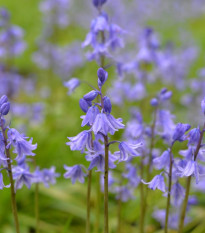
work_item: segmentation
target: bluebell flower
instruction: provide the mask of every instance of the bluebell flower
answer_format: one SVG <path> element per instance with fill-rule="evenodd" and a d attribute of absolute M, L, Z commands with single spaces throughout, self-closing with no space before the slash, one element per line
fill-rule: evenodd
<path fill-rule="evenodd" d="M 115 129 L 117 132 L 119 128 L 120 129 L 123 129 L 125 125 L 122 123 L 122 118 L 117 118 L 117 119 L 112 116 L 111 114 L 107 114 L 107 118 L 108 120 Z"/>
<path fill-rule="evenodd" d="M 32 144 L 32 137 L 29 141 L 25 140 L 29 138 L 27 137 L 26 137 L 19 133 L 16 129 L 12 128 L 8 130 L 7 134 L 8 138 L 8 143 L 7 148 L 10 148 L 11 144 L 14 148 L 14 154 L 15 152 L 18 156 L 17 155 L 16 160 L 21 159 L 23 155 L 32 156 L 36 155 L 33 152 L 31 152 L 37 148 L 37 144 Z"/>
<path fill-rule="evenodd" d="M 92 136 L 90 130 L 86 130 L 84 131 L 83 131 L 76 136 L 74 137 L 68 137 L 68 138 L 70 141 L 71 142 L 67 142 L 66 145 L 70 146 L 70 149 L 73 150 L 77 150 L 81 151 L 82 154 L 84 151 L 86 147 L 88 149 L 92 148 L 91 145 Z"/>
<path fill-rule="evenodd" d="M 204 98 L 201 102 L 201 108 L 204 115 L 205 115 L 205 96 Z"/>
<path fill-rule="evenodd" d="M 139 150 L 142 146 L 143 144 L 141 142 L 134 145 L 135 144 L 129 144 L 125 142 L 120 142 L 118 147 L 120 151 L 113 153 L 117 156 L 119 156 L 119 161 L 124 161 L 128 160 L 129 156 L 140 156 L 140 153 L 136 150 Z"/>
<path fill-rule="evenodd" d="M 148 184 L 148 187 L 153 190 L 158 189 L 162 191 L 163 192 L 167 191 L 166 190 L 166 186 L 164 181 L 164 177 L 161 175 L 157 175 L 149 182 L 144 182 L 143 180 L 141 181 L 145 184 Z"/>
<path fill-rule="evenodd" d="M 108 75 L 107 70 L 106 72 L 103 68 L 99 68 L 97 72 L 98 78 L 98 85 L 100 89 L 106 81 L 108 77 Z"/>
<path fill-rule="evenodd" d="M 81 107 L 82 111 L 84 111 L 86 113 L 88 111 L 89 105 L 87 101 L 82 98 L 79 100 L 80 109 Z"/>
<path fill-rule="evenodd" d="M 150 105 L 154 107 L 158 106 L 158 100 L 155 98 L 153 98 L 152 100 L 151 98 Z"/>
<path fill-rule="evenodd" d="M 69 167 L 65 165 L 64 164 L 64 168 L 67 172 L 64 175 L 65 178 L 70 179 L 71 179 L 72 184 L 74 184 L 76 181 L 77 179 L 80 183 L 84 183 L 84 177 L 88 175 L 84 173 L 82 169 L 82 165 L 75 165 L 71 167 Z"/>
<path fill-rule="evenodd" d="M 168 165 L 169 167 L 170 161 L 170 150 L 167 150 L 163 152 L 161 156 L 154 159 L 153 158 L 153 163 L 157 169 L 161 170 L 162 169 L 167 167 Z"/>
<path fill-rule="evenodd" d="M 91 30 L 94 31 L 92 32 L 96 34 L 101 31 L 107 31 L 109 30 L 108 17 L 106 13 L 101 13 L 97 18 L 92 21 L 91 26 Z"/>
<path fill-rule="evenodd" d="M 21 166 L 17 166 L 12 168 L 13 176 L 14 181 L 15 179 L 15 192 L 17 189 L 21 189 L 24 183 L 30 190 L 30 188 L 32 183 L 33 175 L 34 174 L 31 174 L 28 167 L 25 168 Z"/>
<path fill-rule="evenodd" d="M 112 107 L 111 101 L 110 101 L 109 97 L 105 96 L 104 96 L 103 100 L 104 104 L 104 111 L 107 113 L 111 113 Z"/>
<path fill-rule="evenodd" d="M 94 6 L 97 7 L 97 8 L 102 6 L 107 0 L 92 0 Z"/>
<path fill-rule="evenodd" d="M 7 115 L 10 109 L 10 103 L 8 102 L 3 104 L 0 106 L 0 113 L 3 115 Z"/>
<path fill-rule="evenodd" d="M 54 185 L 56 182 L 56 178 L 60 176 L 60 174 L 55 172 L 55 168 L 56 169 L 53 165 L 50 169 L 47 169 L 45 168 L 40 171 L 40 174 L 41 180 L 48 189 L 49 185 L 50 184 Z"/>
<path fill-rule="evenodd" d="M 196 180 L 196 183 L 200 182 L 199 181 L 199 175 L 198 166 L 197 162 L 193 160 L 190 160 L 186 162 L 186 166 L 184 167 L 179 166 L 177 167 L 178 171 L 176 174 L 181 177 L 187 176 L 186 177 L 194 175 Z"/>
<path fill-rule="evenodd" d="M 104 134 L 102 135 L 107 135 L 109 133 L 113 135 L 116 130 L 117 132 L 118 128 L 116 128 L 112 125 L 108 119 L 107 115 L 104 113 L 99 113 L 96 117 L 92 127 L 92 129 L 95 134 L 100 133 Z"/>
<path fill-rule="evenodd" d="M 171 201 L 174 206 L 179 207 L 182 203 L 184 199 L 185 195 L 185 190 L 179 183 L 178 181 L 177 183 L 173 184 L 171 190 L 171 197 L 172 195 Z"/>
<path fill-rule="evenodd" d="M 69 92 L 68 90 L 68 95 L 71 95 L 74 91 L 80 84 L 80 83 L 79 79 L 75 78 L 71 78 L 73 79 L 68 80 L 70 81 L 64 82 L 64 86 L 68 88 Z"/>
<path fill-rule="evenodd" d="M 117 194 L 116 197 L 117 201 L 119 198 L 122 202 L 126 202 L 130 200 L 135 199 L 134 192 L 134 190 L 128 185 L 123 185 L 125 186 L 121 186 L 115 187 L 114 192 L 118 193 Z"/>
<path fill-rule="evenodd" d="M 180 150 L 179 153 L 181 155 L 185 157 L 187 161 L 188 160 L 192 160 L 194 155 L 195 148 L 191 146 L 189 146 L 188 149 L 184 150 Z"/>
<path fill-rule="evenodd" d="M 172 96 L 172 92 L 167 90 L 167 88 L 163 88 L 160 92 L 159 94 L 159 98 L 162 102 L 163 101 L 170 99 Z"/>
<path fill-rule="evenodd" d="M 89 108 L 85 116 L 83 116 L 83 120 L 81 125 L 82 127 L 86 125 L 92 126 L 95 120 L 96 116 L 100 113 L 98 108 L 97 106 L 93 106 Z"/>
<path fill-rule="evenodd" d="M 3 95 L 0 99 L 0 107 L 5 103 L 9 102 L 8 101 L 8 97 L 5 95 Z"/>
<path fill-rule="evenodd" d="M 176 127 L 173 133 L 173 137 L 172 135 L 173 142 L 177 141 L 181 141 L 179 142 L 186 140 L 186 138 L 184 134 L 185 134 L 185 132 L 189 130 L 191 126 L 189 124 L 185 124 L 179 123 L 176 125 Z"/>
<path fill-rule="evenodd" d="M 85 95 L 84 94 L 83 99 L 85 99 L 87 101 L 92 101 L 99 95 L 99 91 L 93 90 L 91 91 Z"/>
<path fill-rule="evenodd" d="M 189 131 L 188 136 L 187 134 L 188 140 L 188 146 L 191 144 L 197 145 L 199 141 L 200 135 L 201 133 L 199 127 L 197 128 L 195 128 Z"/>
<path fill-rule="evenodd" d="M 140 178 L 138 176 L 136 167 L 131 164 L 132 163 L 127 163 L 126 166 L 126 173 L 123 173 L 123 177 L 127 179 L 128 179 L 129 183 L 129 184 L 131 187 L 135 187 L 136 188 L 140 182 Z"/>
<path fill-rule="evenodd" d="M 0 190 L 2 190 L 4 188 L 9 188 L 10 187 L 10 183 L 9 185 L 4 185 L 3 178 L 3 176 L 1 172 L 0 173 Z"/>

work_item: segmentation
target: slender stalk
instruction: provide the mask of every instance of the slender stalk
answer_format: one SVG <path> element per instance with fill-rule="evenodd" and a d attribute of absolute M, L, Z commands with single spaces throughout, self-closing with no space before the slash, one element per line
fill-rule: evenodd
<path fill-rule="evenodd" d="M 16 196 L 14 186 L 13 176 L 12 171 L 11 162 L 11 158 L 9 149 L 7 149 L 7 139 L 5 131 L 4 126 L 3 120 L 1 118 L 1 129 L 3 134 L 4 140 L 5 149 L 6 155 L 8 159 L 7 162 L 9 178 L 11 186 L 11 197 L 12 211 L 14 219 L 16 231 L 16 233 L 20 233 L 19 223 L 18 218 L 17 209 L 16 200 Z"/>
<path fill-rule="evenodd" d="M 121 193 L 120 196 L 118 200 L 118 208 L 117 212 L 118 216 L 118 222 L 117 225 L 118 223 L 117 228 L 117 233 L 121 233 L 121 210 L 122 206 Z"/>
<path fill-rule="evenodd" d="M 179 222 L 179 224 L 178 233 L 182 233 L 183 231 L 184 225 L 184 221 L 186 213 L 187 206 L 190 189 L 191 183 L 191 177 L 190 175 L 187 179 L 186 188 L 185 197 L 183 203 L 180 217 Z M 200 136 L 196 149 L 194 153 L 194 161 L 196 161 L 198 155 L 202 142 L 204 134 L 205 128 L 205 122 L 202 130 L 200 134 Z"/>
<path fill-rule="evenodd" d="M 100 212 L 100 198 L 101 200 L 100 196 L 101 198 L 100 182 L 100 176 L 98 172 L 96 175 L 96 210 L 95 208 L 96 212 L 95 228 L 94 232 L 97 233 L 99 233 L 99 228 Z"/>
<path fill-rule="evenodd" d="M 170 203 L 171 195 L 172 179 L 172 169 L 173 165 L 172 152 L 172 147 L 171 145 L 170 152 L 170 157 L 169 172 L 169 176 L 168 174 L 169 178 L 168 191 L 167 203 L 166 208 L 165 226 L 164 232 L 167 233 L 168 231 L 168 225 L 169 215 Z"/>
<path fill-rule="evenodd" d="M 36 233 L 39 233 L 39 185 L 40 184 L 36 183 L 35 188 L 35 211 L 36 225 Z"/>
<path fill-rule="evenodd" d="M 140 220 L 139 229 L 140 233 L 144 233 L 144 228 L 145 212 L 145 201 L 144 197 L 145 199 L 144 192 L 144 186 L 142 182 L 140 184 L 140 204 L 141 202 L 140 209 Z M 144 164 L 143 162 L 144 156 L 141 157 L 141 161 L 140 168 L 141 166 L 140 173 L 141 179 L 143 178 L 144 172 Z"/>
<path fill-rule="evenodd" d="M 155 132 L 157 113 L 158 107 L 155 107 L 153 119 L 153 122 L 151 126 L 151 138 L 149 152 L 149 158 L 147 167 L 146 171 L 147 177 L 147 181 L 149 181 L 151 176 L 151 170 L 152 158 L 152 154 L 154 146 L 155 140 Z M 141 191 L 140 190 L 141 200 L 141 206 L 140 223 L 140 233 L 144 233 L 144 223 L 146 214 L 147 206 L 148 191 L 149 192 L 147 185 L 144 190 L 143 186 L 141 189 L 142 183 L 141 185 L 140 183 L 140 187 Z M 144 164 L 142 163 L 143 158 L 142 157 L 141 164 L 141 176 L 143 179 L 144 168 Z"/>
<path fill-rule="evenodd" d="M 87 194 L 87 210 L 86 225 L 86 233 L 90 233 L 90 206 L 91 208 L 90 204 L 91 190 L 92 173 L 92 170 L 90 170 L 88 174 L 88 179 Z"/>
<path fill-rule="evenodd" d="M 108 177 L 109 173 L 108 160 L 109 153 L 107 152 L 109 152 L 108 141 L 108 137 L 106 136 L 104 136 L 105 152 L 105 160 L 104 177 L 104 233 L 109 233 L 109 227 L 108 223 L 109 225 L 108 218 Z"/>

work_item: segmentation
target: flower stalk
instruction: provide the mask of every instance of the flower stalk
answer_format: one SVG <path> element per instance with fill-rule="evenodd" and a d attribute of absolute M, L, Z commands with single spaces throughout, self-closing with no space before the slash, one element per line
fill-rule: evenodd
<path fill-rule="evenodd" d="M 190 175 L 187 179 L 186 188 L 185 197 L 183 203 L 180 217 L 179 222 L 178 233 L 182 233 L 183 232 L 184 224 L 184 220 L 186 215 L 186 211 L 188 202 L 189 195 L 191 183 L 191 177 Z M 194 153 L 194 161 L 196 161 L 197 157 L 198 154 L 201 147 L 202 142 L 205 130 L 205 122 L 202 130 L 200 134 L 200 136 L 196 149 Z"/>
<path fill-rule="evenodd" d="M 88 179 L 87 194 L 87 208 L 86 223 L 86 233 L 90 233 L 90 210 L 91 206 L 90 202 L 91 196 L 91 188 L 92 174 L 92 170 L 90 170 L 88 174 Z"/>
<path fill-rule="evenodd" d="M 18 218 L 17 208 L 16 201 L 16 197 L 14 185 L 12 170 L 11 163 L 11 158 L 9 149 L 7 149 L 7 139 L 4 127 L 4 123 L 2 118 L 1 121 L 1 128 L 4 140 L 5 149 L 7 160 L 8 171 L 10 183 L 11 185 L 11 197 L 12 211 L 14 219 L 15 225 L 16 233 L 20 233 L 19 223 Z"/>

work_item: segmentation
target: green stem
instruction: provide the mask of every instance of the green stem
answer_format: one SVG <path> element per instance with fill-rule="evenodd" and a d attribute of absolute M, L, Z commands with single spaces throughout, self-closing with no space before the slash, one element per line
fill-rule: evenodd
<path fill-rule="evenodd" d="M 172 169 L 173 165 L 172 154 L 172 146 L 171 146 L 169 155 L 170 155 L 169 173 L 168 177 L 169 176 L 168 192 L 167 202 L 166 209 L 165 225 L 165 229 L 164 232 L 167 233 L 168 231 L 168 225 L 169 215 L 170 203 L 171 195 L 172 179 Z"/>
<path fill-rule="evenodd" d="M 108 177 L 109 173 L 108 160 L 109 153 L 107 152 L 109 152 L 108 141 L 108 137 L 106 136 L 104 136 L 105 152 L 105 160 L 104 177 L 104 233 L 109 233 L 109 229 L 108 214 Z"/>
<path fill-rule="evenodd" d="M 96 180 L 97 178 L 96 183 L 96 207 L 95 211 L 96 209 L 96 214 L 95 227 L 95 231 L 93 232 L 98 233 L 99 233 L 99 227 L 100 211 L 100 198 L 101 200 L 100 196 L 101 198 L 100 182 L 100 176 L 98 172 L 96 175 Z"/>
<path fill-rule="evenodd" d="M 86 233 L 90 233 L 90 209 L 91 205 L 90 205 L 91 189 L 92 174 L 92 170 L 90 170 L 88 174 L 88 179 L 87 194 L 87 209 L 86 224 Z"/>
<path fill-rule="evenodd" d="M 140 224 L 139 224 L 140 226 L 139 227 L 140 233 L 144 233 L 144 228 L 145 212 L 145 202 L 144 197 L 145 199 L 144 192 L 144 186 L 142 182 L 140 184 L 140 204 L 141 202 L 140 209 Z M 141 160 L 140 168 L 141 166 L 140 173 L 141 179 L 143 178 L 144 172 L 144 165 L 143 161 L 144 157 L 142 155 Z"/>
<path fill-rule="evenodd" d="M 7 149 L 7 139 L 5 131 L 4 126 L 3 120 L 1 118 L 1 127 L 4 139 L 4 142 L 6 155 L 8 159 L 7 161 L 8 169 L 9 178 L 11 186 L 11 197 L 12 211 L 14 219 L 16 231 L 16 233 L 20 233 L 19 223 L 18 218 L 17 209 L 16 200 L 16 196 L 14 186 L 13 176 L 12 171 L 11 162 L 11 158 L 9 149 Z"/>
<path fill-rule="evenodd" d="M 155 107 L 153 119 L 153 122 L 151 126 L 151 138 L 148 158 L 149 158 L 147 167 L 146 171 L 147 177 L 147 181 L 149 181 L 151 177 L 151 170 L 152 158 L 152 154 L 155 142 L 155 129 L 156 125 L 157 113 L 158 107 Z M 146 214 L 147 208 L 147 201 L 149 190 L 147 186 L 145 187 L 145 191 L 142 187 L 141 194 L 141 208 L 140 225 L 140 233 L 144 233 L 144 222 Z M 143 179 L 144 168 L 144 164 L 141 164 L 141 167 L 142 177 Z M 142 185 L 141 183 L 140 185 Z M 143 194 L 143 198 L 142 196 Z"/>
<path fill-rule="evenodd" d="M 36 225 L 36 233 L 39 233 L 39 185 L 40 184 L 36 183 L 35 188 L 35 211 Z"/>
<path fill-rule="evenodd" d="M 191 177 L 190 175 L 187 179 L 186 188 L 185 196 L 182 207 L 179 223 L 179 226 L 178 233 L 182 233 L 183 232 L 184 224 L 184 218 L 185 220 L 187 206 L 190 189 L 191 183 Z M 204 134 L 205 128 L 205 122 L 202 130 L 202 132 L 201 130 L 199 141 L 197 145 L 196 149 L 194 153 L 194 161 L 196 161 L 197 157 L 198 154 L 201 147 L 202 142 Z"/>
<path fill-rule="evenodd" d="M 122 206 L 121 195 L 120 193 L 120 196 L 118 200 L 118 208 L 117 213 L 118 211 L 117 215 L 118 213 L 118 222 L 117 229 L 117 233 L 121 233 L 121 210 Z"/>

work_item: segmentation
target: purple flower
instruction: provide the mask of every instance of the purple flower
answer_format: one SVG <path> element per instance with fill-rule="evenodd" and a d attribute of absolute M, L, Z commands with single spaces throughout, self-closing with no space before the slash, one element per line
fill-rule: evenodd
<path fill-rule="evenodd" d="M 167 150 L 163 152 L 163 154 L 159 157 L 158 157 L 153 160 L 153 164 L 154 164 L 156 168 L 160 170 L 168 166 L 170 162 L 170 150 Z"/>
<path fill-rule="evenodd" d="M 3 95 L 0 99 L 0 107 L 5 103 L 9 102 L 8 101 L 8 97 L 5 95 Z"/>
<path fill-rule="evenodd" d="M 82 110 L 83 111 L 86 113 L 88 111 L 89 105 L 87 101 L 82 98 L 83 99 L 80 99 L 79 103 L 80 107 Z"/>
<path fill-rule="evenodd" d="M 92 0 L 94 6 L 97 7 L 97 8 L 102 6 L 107 0 Z"/>
<path fill-rule="evenodd" d="M 171 193 L 172 199 L 171 199 L 174 206 L 178 207 L 179 206 L 180 206 L 183 201 L 183 200 L 185 196 L 185 190 L 178 182 L 176 183 L 172 186 Z"/>
<path fill-rule="evenodd" d="M 108 77 L 108 73 L 102 68 L 99 68 L 97 72 L 98 78 L 98 85 L 100 89 L 106 81 Z"/>
<path fill-rule="evenodd" d="M 196 181 L 197 185 L 199 181 L 199 175 L 198 166 L 197 162 L 193 160 L 189 160 L 186 164 L 185 167 L 178 166 L 177 168 L 179 172 L 178 172 L 175 174 L 181 177 L 187 176 L 186 177 L 193 175 L 195 176 Z"/>
<path fill-rule="evenodd" d="M 56 177 L 59 177 L 60 175 L 60 174 L 55 172 L 55 168 L 56 169 L 53 165 L 50 169 L 42 169 L 40 172 L 41 179 L 45 186 L 46 187 L 48 188 L 49 187 L 49 183 L 50 184 L 54 185 L 56 182 Z"/>
<path fill-rule="evenodd" d="M 68 80 L 70 81 L 64 82 L 64 86 L 68 88 L 69 92 L 68 90 L 68 95 L 71 95 L 74 91 L 80 84 L 80 83 L 79 79 L 75 78 L 71 78 L 73 79 Z"/>
<path fill-rule="evenodd" d="M 185 132 L 189 130 L 191 126 L 189 124 L 185 124 L 179 123 L 176 125 L 176 127 L 174 131 L 172 139 L 173 139 L 173 142 L 177 141 L 181 141 L 179 142 L 186 140 L 186 137 L 184 136 Z"/>
<path fill-rule="evenodd" d="M 83 99 L 87 101 L 92 101 L 98 96 L 99 92 L 95 90 L 93 90 L 91 91 L 85 95 L 84 95 Z"/>
<path fill-rule="evenodd" d="M 28 155 L 34 156 L 35 154 L 31 151 L 34 150 L 37 148 L 37 144 L 32 144 L 32 137 L 29 141 L 25 140 L 29 137 L 26 137 L 19 133 L 16 129 L 12 128 L 10 129 L 9 129 L 7 133 L 8 137 L 9 144 L 8 142 L 7 148 L 9 148 L 11 144 L 14 148 L 14 154 L 15 152 L 18 156 L 16 157 L 16 161 L 17 160 L 21 159 L 23 155 L 25 155 L 30 156 Z"/>
<path fill-rule="evenodd" d="M 77 179 L 80 183 L 84 183 L 84 176 L 88 175 L 84 173 L 82 169 L 82 165 L 75 165 L 71 167 L 69 167 L 65 165 L 64 164 L 64 169 L 68 171 L 64 174 L 64 176 L 65 178 L 70 179 L 71 179 L 73 185 L 76 181 Z"/>
<path fill-rule="evenodd" d="M 197 128 L 195 128 L 191 130 L 190 131 L 188 134 L 188 146 L 191 144 L 197 145 L 197 144 L 199 141 L 200 135 L 201 133 L 199 127 Z"/>
<path fill-rule="evenodd" d="M 15 181 L 15 192 L 17 189 L 21 189 L 24 183 L 29 189 L 30 189 L 32 182 L 33 175 L 29 172 L 29 168 L 27 167 L 17 166 L 13 168 L 12 167 L 13 174 L 13 178 Z"/>
<path fill-rule="evenodd" d="M 82 127 L 88 124 L 88 125 L 92 126 L 94 122 L 96 117 L 99 113 L 99 111 L 98 107 L 94 106 L 93 106 L 89 108 L 85 116 L 83 116 L 83 120 L 81 125 Z"/>
<path fill-rule="evenodd" d="M 205 96 L 204 98 L 201 102 L 201 108 L 204 115 L 205 115 Z"/>
<path fill-rule="evenodd" d="M 0 173 L 0 190 L 2 190 L 4 188 L 9 188 L 10 187 L 10 183 L 9 185 L 4 185 L 3 178 L 3 176 L 1 172 Z"/>
<path fill-rule="evenodd" d="M 120 186 L 116 187 L 114 191 L 118 194 L 116 196 L 117 201 L 119 199 L 123 202 L 127 202 L 127 201 L 135 198 L 134 193 L 134 191 L 130 186 L 126 185 L 124 186 Z"/>
<path fill-rule="evenodd" d="M 167 90 L 166 88 L 163 88 L 160 93 L 159 96 L 160 100 L 163 101 L 170 99 L 172 96 L 172 92 Z"/>
<path fill-rule="evenodd" d="M 129 144 L 125 142 L 120 142 L 119 145 L 119 149 L 120 151 L 113 153 L 117 156 L 119 156 L 119 161 L 124 161 L 128 160 L 129 156 L 140 156 L 140 153 L 136 151 L 144 145 L 141 142 L 137 144 L 133 145 L 135 144 Z"/>
<path fill-rule="evenodd" d="M 107 135 L 109 132 L 111 135 L 115 134 L 113 133 L 119 129 L 117 128 L 115 128 L 113 123 L 112 125 L 111 123 L 108 119 L 108 116 L 104 113 L 99 113 L 96 117 L 92 127 L 92 129 L 95 134 L 100 133 L 104 134 L 102 135 Z M 117 127 L 117 123 L 118 124 L 116 119 L 115 118 L 116 124 Z M 114 121 L 113 119 L 113 121 L 112 124 Z"/>
<path fill-rule="evenodd" d="M 150 102 L 151 106 L 155 107 L 158 106 L 158 100 L 155 98 L 153 98 L 153 100 L 152 98 Z"/>
<path fill-rule="evenodd" d="M 92 149 L 91 144 L 92 136 L 90 130 L 87 130 L 83 131 L 76 136 L 74 137 L 69 137 L 67 138 L 71 141 L 66 143 L 66 145 L 70 146 L 70 148 L 73 152 L 73 150 L 78 150 L 82 152 L 80 153 L 83 153 L 86 147 L 89 150 L 91 147 Z"/>
<path fill-rule="evenodd" d="M 109 97 L 105 96 L 103 99 L 104 105 L 104 111 L 107 113 L 111 113 L 112 107 L 111 101 L 110 101 Z"/>
<path fill-rule="evenodd" d="M 0 107 L 0 113 L 3 115 L 7 115 L 10 109 L 10 104 L 8 101 L 7 103 L 3 103 Z"/>
<path fill-rule="evenodd" d="M 163 192 L 167 191 L 166 190 L 166 186 L 164 181 L 164 177 L 161 175 L 157 175 L 149 182 L 144 182 L 143 180 L 141 181 L 145 184 L 148 184 L 148 187 L 153 190 L 158 189 L 162 191 Z"/>

